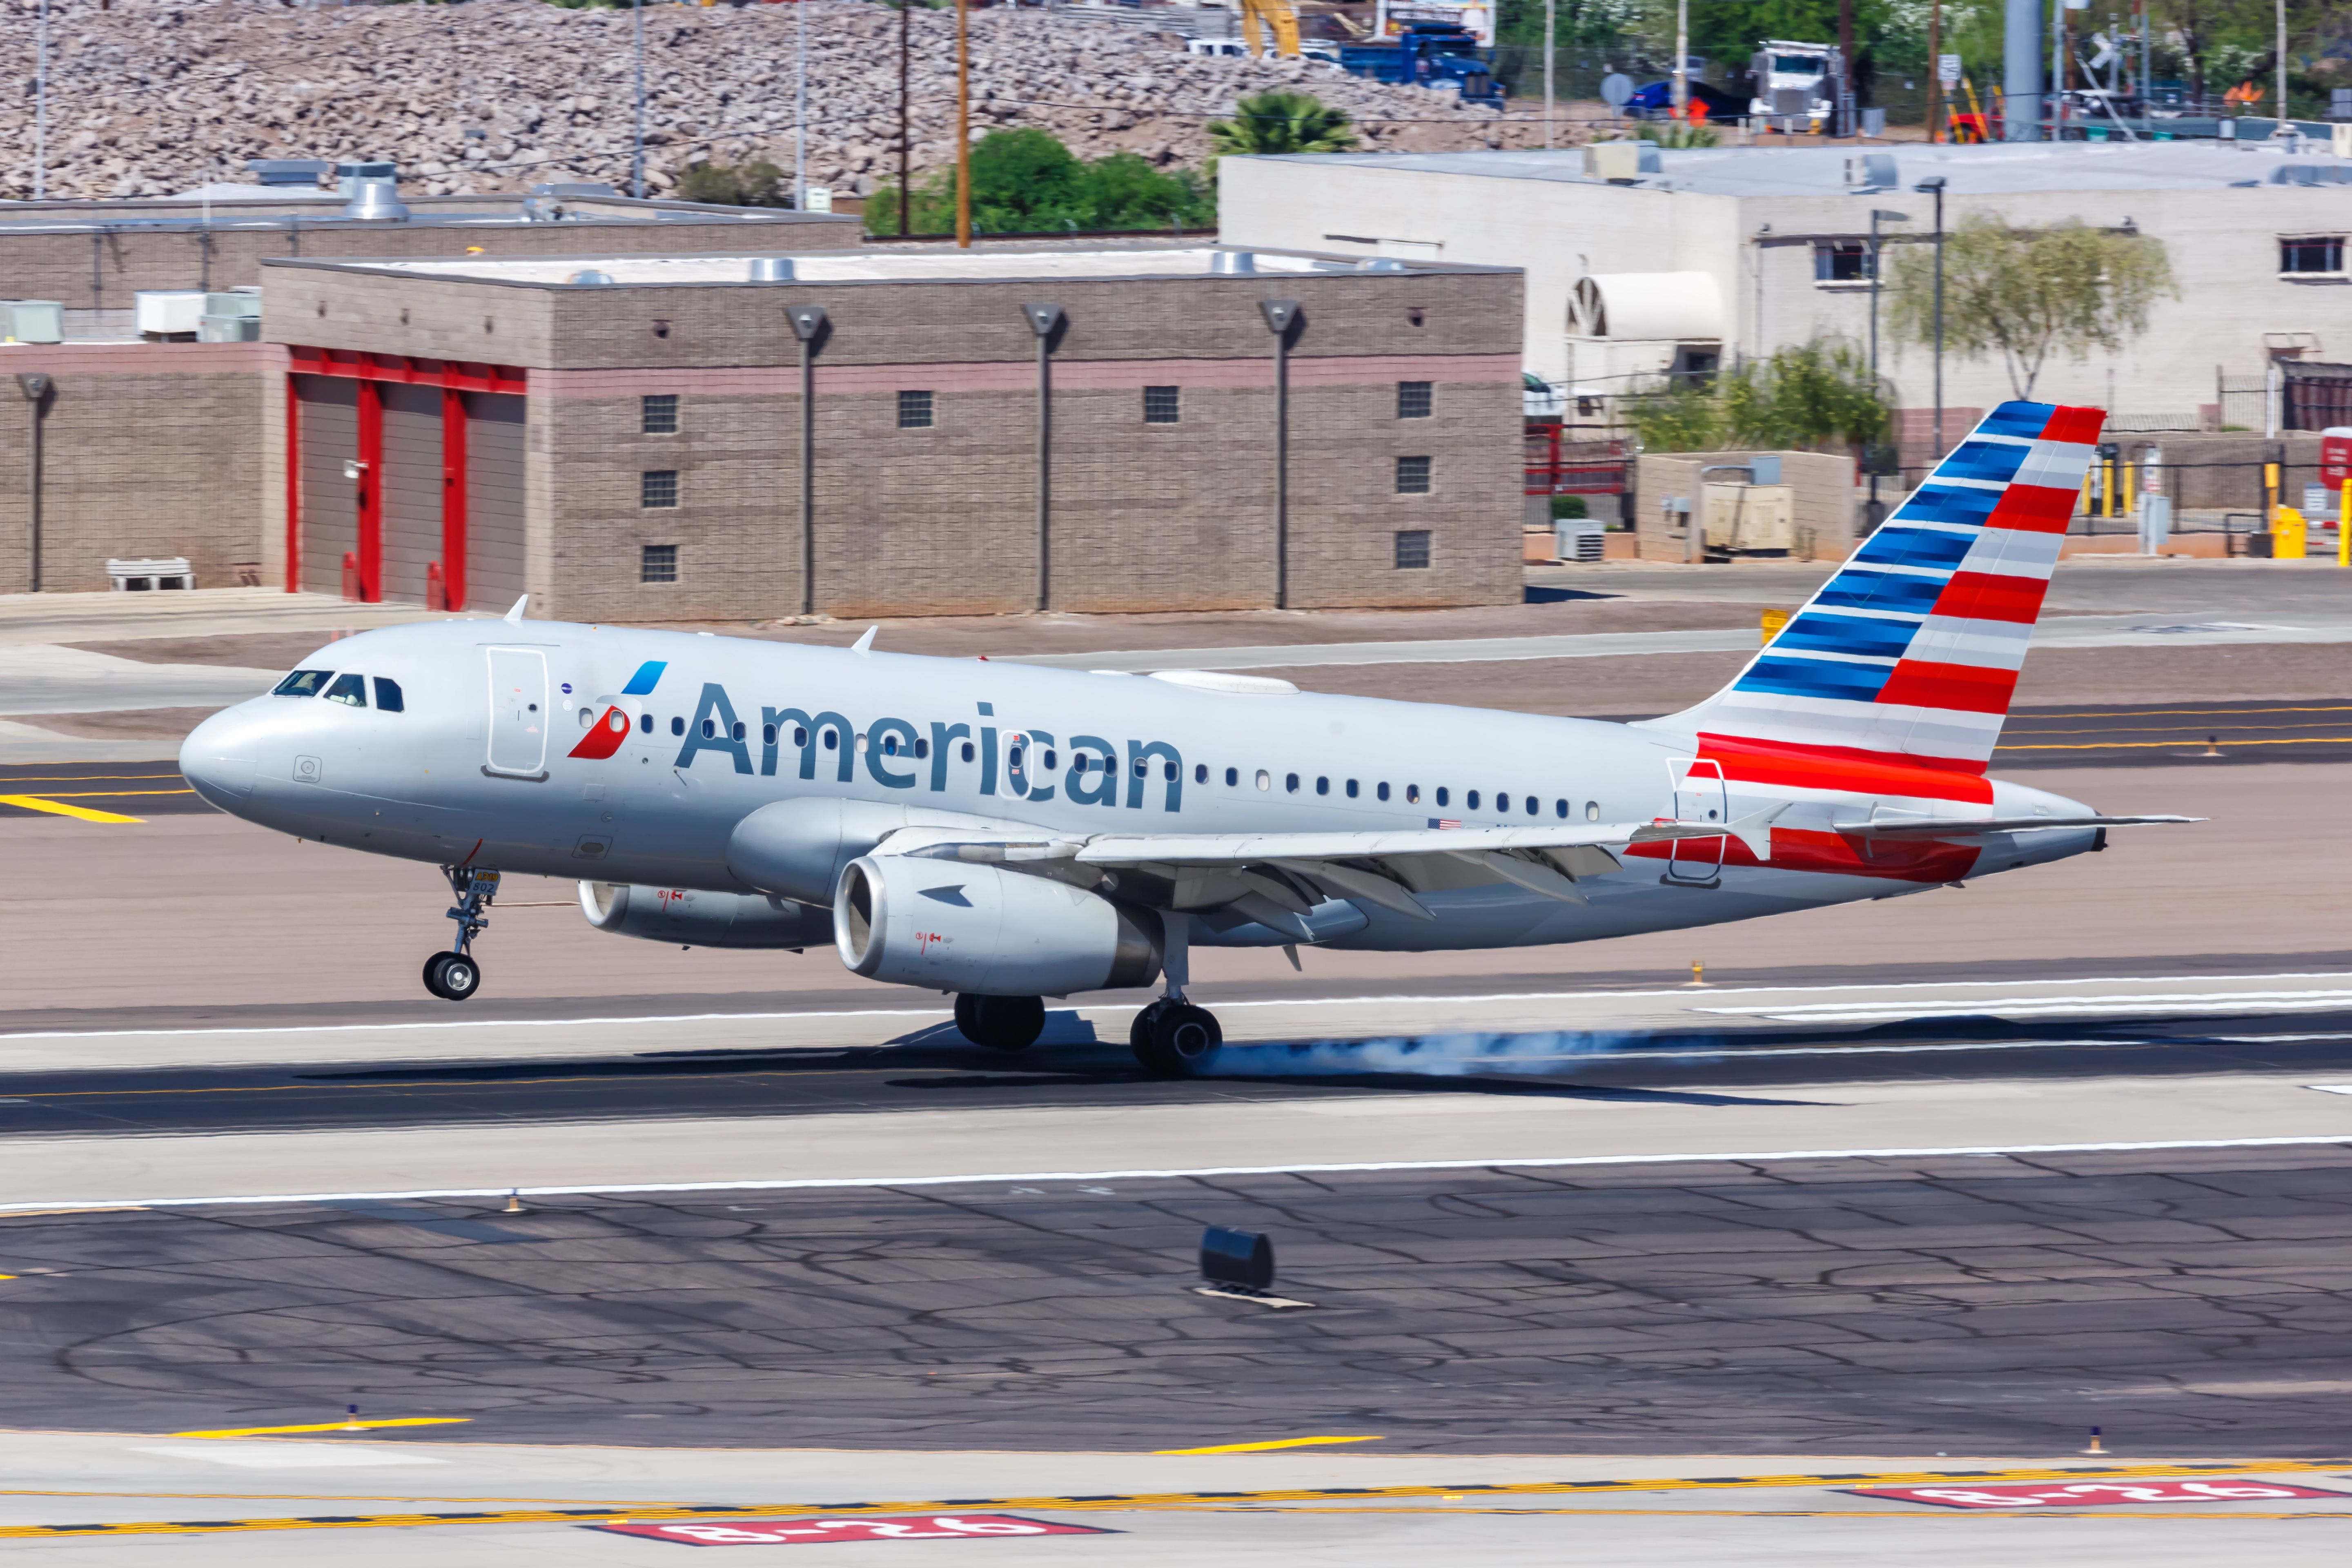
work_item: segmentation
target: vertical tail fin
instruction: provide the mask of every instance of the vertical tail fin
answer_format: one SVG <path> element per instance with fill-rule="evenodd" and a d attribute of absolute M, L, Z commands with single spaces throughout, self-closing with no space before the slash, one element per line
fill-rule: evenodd
<path fill-rule="evenodd" d="M 1694 709 L 1647 722 L 1657 729 L 1697 736 L 1706 747 L 1982 774 L 1990 763 L 2105 414 L 2101 410 L 2011 401 L 1992 410 L 1730 685 Z"/>

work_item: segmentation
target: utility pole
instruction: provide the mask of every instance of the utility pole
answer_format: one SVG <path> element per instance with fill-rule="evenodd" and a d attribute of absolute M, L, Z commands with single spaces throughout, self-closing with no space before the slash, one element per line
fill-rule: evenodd
<path fill-rule="evenodd" d="M 2040 139 L 2036 121 L 2042 92 L 2040 36 L 2042 23 L 2039 0 L 2004 0 L 2003 138 L 2011 142 L 2032 142 Z"/>
<path fill-rule="evenodd" d="M 1688 0 L 1676 0 L 1675 57 L 1673 69 L 1671 97 L 1673 117 L 1678 121 L 1686 121 L 1689 97 L 1687 74 L 1688 41 Z"/>
<path fill-rule="evenodd" d="M 1543 78 L 1545 99 L 1545 146 L 1548 150 L 1556 146 L 1555 42 L 1556 0 L 1545 0 Z"/>
<path fill-rule="evenodd" d="M 1942 142 L 1944 123 L 1941 39 L 1940 27 L 1942 0 L 1931 0 L 1928 26 L 1928 139 L 1931 144 Z"/>
<path fill-rule="evenodd" d="M 46 119 L 49 0 L 40 0 L 37 26 L 35 137 L 32 197 L 36 202 L 46 198 Z"/>
<path fill-rule="evenodd" d="M 635 43 L 635 110 L 632 170 L 632 195 L 642 201 L 646 195 L 645 150 L 646 141 L 646 113 L 644 0 L 633 0 Z"/>
<path fill-rule="evenodd" d="M 1945 454 L 1944 419 L 1945 246 L 1944 202 L 1947 180 L 1942 176 L 1932 176 L 1918 183 L 1914 190 L 1932 195 L 1935 205 L 1934 230 L 1933 377 L 1933 437 L 1935 459 L 1939 462 Z"/>
<path fill-rule="evenodd" d="M 969 0 L 955 0 L 957 69 L 956 119 L 956 236 L 959 247 L 970 248 L 971 239 L 970 136 Z"/>
<path fill-rule="evenodd" d="M 806 211 L 807 62 L 806 0 L 796 3 L 796 70 L 794 112 L 795 134 L 793 191 L 793 211 Z"/>
<path fill-rule="evenodd" d="M 913 0 L 898 0 L 900 16 L 899 38 L 899 89 L 898 110 L 899 146 L 898 173 L 898 234 L 902 238 L 910 233 L 910 139 L 909 118 L 910 17 Z"/>
<path fill-rule="evenodd" d="M 1839 0 L 1838 14 L 1839 47 L 1843 74 L 1832 110 L 1832 129 L 1838 136 L 1853 136 L 1857 131 L 1858 94 L 1855 90 L 1855 56 L 1853 0 Z"/>
<path fill-rule="evenodd" d="M 2273 133 L 2274 137 L 2287 135 L 2288 121 L 2288 89 L 2287 20 L 2285 0 L 2276 0 L 2275 45 L 2277 96 L 2277 106 Z"/>

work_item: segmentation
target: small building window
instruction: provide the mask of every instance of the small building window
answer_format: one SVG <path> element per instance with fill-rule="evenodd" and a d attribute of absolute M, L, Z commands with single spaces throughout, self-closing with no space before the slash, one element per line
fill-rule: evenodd
<path fill-rule="evenodd" d="M 640 581 L 646 584 L 666 584 L 677 582 L 677 548 L 675 544 L 642 545 Z"/>
<path fill-rule="evenodd" d="M 2346 237 L 2342 236 L 2289 237 L 2282 240 L 2280 270 L 2283 275 L 2340 275 L 2345 272 L 2344 256 Z"/>
<path fill-rule="evenodd" d="M 648 509 L 675 508 L 678 503 L 678 474 L 677 470 L 648 470 L 641 473 L 641 507 Z"/>
<path fill-rule="evenodd" d="M 1816 241 L 1813 247 L 1816 283 L 1868 283 L 1871 279 L 1871 265 L 1867 242 L 1861 240 Z"/>
<path fill-rule="evenodd" d="M 900 390 L 898 394 L 898 426 L 902 429 L 930 428 L 935 426 L 933 392 Z"/>
<path fill-rule="evenodd" d="M 1428 494 L 1432 488 L 1432 458 L 1425 456 L 1398 457 L 1395 465 L 1395 491 L 1402 494 Z"/>
<path fill-rule="evenodd" d="M 1143 388 L 1143 419 L 1146 424 L 1178 424 L 1181 420 L 1181 388 L 1173 385 L 1149 385 Z"/>
<path fill-rule="evenodd" d="M 1424 381 L 1406 381 L 1397 384 L 1397 417 L 1401 419 L 1426 418 L 1432 416 L 1433 383 Z"/>
<path fill-rule="evenodd" d="M 1398 531 L 1394 535 L 1394 564 L 1397 569 L 1427 569 L 1431 564 L 1430 531 L 1425 530 Z"/>
<path fill-rule="evenodd" d="M 641 433 L 651 435 L 666 435 L 677 433 L 679 426 L 679 399 L 677 394 L 647 395 L 641 397 Z"/>

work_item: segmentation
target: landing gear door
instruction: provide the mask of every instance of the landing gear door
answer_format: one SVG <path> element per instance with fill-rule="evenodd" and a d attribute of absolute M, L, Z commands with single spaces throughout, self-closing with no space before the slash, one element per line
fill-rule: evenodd
<path fill-rule="evenodd" d="M 1675 774 L 1675 816 L 1678 822 L 1727 822 L 1727 790 L 1720 763 L 1708 758 L 1669 764 Z M 1711 881 L 1719 876 L 1727 840 L 1721 837 L 1709 838 L 1685 838 L 1674 840 L 1667 875 L 1677 880 Z"/>
<path fill-rule="evenodd" d="M 544 781 L 549 726 L 549 678 L 544 652 L 534 648 L 492 647 L 487 648 L 489 722 L 486 773 Z"/>

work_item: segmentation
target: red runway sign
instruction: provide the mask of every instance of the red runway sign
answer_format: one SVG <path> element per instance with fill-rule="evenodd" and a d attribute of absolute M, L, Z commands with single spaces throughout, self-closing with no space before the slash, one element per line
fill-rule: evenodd
<path fill-rule="evenodd" d="M 610 1532 L 703 1546 L 764 1544 L 820 1544 L 836 1542 L 931 1540 L 1117 1533 L 1113 1531 L 1001 1515 L 938 1515 L 932 1516 L 802 1518 L 700 1522 L 695 1521 L 619 1523 L 592 1527 Z"/>
<path fill-rule="evenodd" d="M 2109 1481 L 1972 1485 L 1958 1483 L 1935 1486 L 1847 1489 L 1852 1494 L 1960 1509 L 1989 1510 L 2159 1502 L 2233 1502 L 2347 1497 L 2352 1493 L 2250 1479 L 2194 1480 L 2126 1479 Z"/>

